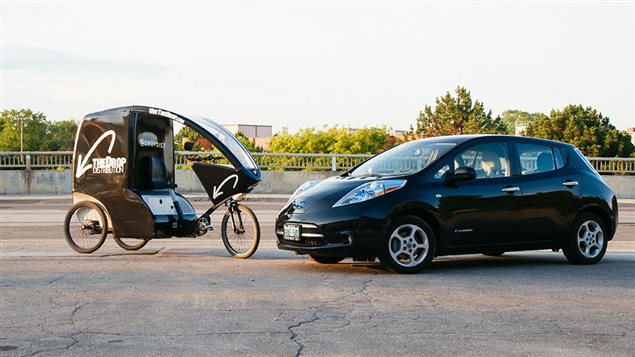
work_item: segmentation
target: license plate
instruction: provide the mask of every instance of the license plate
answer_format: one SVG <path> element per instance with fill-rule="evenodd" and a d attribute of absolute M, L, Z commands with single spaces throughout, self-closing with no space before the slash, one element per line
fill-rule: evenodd
<path fill-rule="evenodd" d="M 297 225 L 284 224 L 284 239 L 296 241 L 300 241 L 300 227 Z"/>

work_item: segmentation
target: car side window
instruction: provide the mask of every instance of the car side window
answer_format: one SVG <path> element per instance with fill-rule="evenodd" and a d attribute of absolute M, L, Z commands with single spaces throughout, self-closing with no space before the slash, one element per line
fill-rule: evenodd
<path fill-rule="evenodd" d="M 445 164 L 436 172 L 434 176 L 434 180 L 440 180 L 444 178 L 445 173 L 449 171 L 450 167 L 449 164 Z"/>
<path fill-rule="evenodd" d="M 453 158 L 453 163 L 454 169 L 461 167 L 472 167 L 476 172 L 476 179 L 486 179 L 504 177 L 510 177 L 509 154 L 507 144 L 503 142 L 498 143 L 491 143 L 476 145 L 465 150 Z"/>
<path fill-rule="evenodd" d="M 560 169 L 560 168 L 564 167 L 564 160 L 563 156 L 562 151 L 561 149 L 556 147 L 556 148 L 553 149 L 556 163 L 556 169 Z"/>
<path fill-rule="evenodd" d="M 551 171 L 564 166 L 564 162 L 560 150 L 555 150 L 555 155 L 552 146 L 529 144 L 517 144 L 517 148 L 520 161 L 522 175 L 527 175 Z"/>

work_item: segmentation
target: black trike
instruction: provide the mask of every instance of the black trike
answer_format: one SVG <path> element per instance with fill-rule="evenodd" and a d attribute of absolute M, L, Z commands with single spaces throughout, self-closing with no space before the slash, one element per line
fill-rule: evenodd
<path fill-rule="evenodd" d="M 130 106 L 102 111 L 85 116 L 78 128 L 73 158 L 72 183 L 73 206 L 67 213 L 64 225 L 66 240 L 73 249 L 80 253 L 91 253 L 100 248 L 109 232 L 120 247 L 127 250 L 139 250 L 151 239 L 178 237 L 199 237 L 212 230 L 210 214 L 224 204 L 227 208 L 221 224 L 221 234 L 224 245 L 235 258 L 248 258 L 257 250 L 260 237 L 260 228 L 257 218 L 250 208 L 240 203 L 240 199 L 261 181 L 261 172 L 250 153 L 234 135 L 208 118 L 181 115 L 162 109 L 143 106 Z M 173 122 L 189 127 L 220 152 L 231 165 L 222 165 L 206 162 L 210 157 L 192 156 L 192 169 L 209 196 L 211 207 L 199 216 L 190 202 L 176 190 L 175 173 Z M 190 143 L 184 147 L 190 149 Z"/>

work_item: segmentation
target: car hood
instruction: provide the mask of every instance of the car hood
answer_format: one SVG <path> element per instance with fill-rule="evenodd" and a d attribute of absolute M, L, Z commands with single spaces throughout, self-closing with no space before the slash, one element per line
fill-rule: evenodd
<path fill-rule="evenodd" d="M 286 212 L 290 209 L 298 213 L 308 212 L 312 207 L 319 206 L 331 206 L 352 190 L 365 183 L 380 180 L 385 180 L 395 178 L 404 178 L 404 175 L 365 175 L 363 176 L 337 176 L 326 179 L 309 189 L 297 195 L 287 203 L 280 213 Z M 297 206 L 301 203 L 302 207 Z"/>

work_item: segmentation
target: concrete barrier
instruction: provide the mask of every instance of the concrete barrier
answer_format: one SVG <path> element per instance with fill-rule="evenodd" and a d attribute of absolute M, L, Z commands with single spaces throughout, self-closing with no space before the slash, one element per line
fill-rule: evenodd
<path fill-rule="evenodd" d="M 0 170 L 0 194 L 59 194 L 71 192 L 71 179 L 72 175 L 70 170 Z"/>
<path fill-rule="evenodd" d="M 339 174 L 336 172 L 307 172 L 291 171 L 287 172 L 281 171 L 262 171 L 262 180 L 254 190 L 253 193 L 289 194 L 293 193 L 300 185 L 307 181 L 318 179 L 324 179 Z M 192 170 L 176 170 L 176 180 L 179 192 L 204 192 L 204 189 L 195 174 Z"/>
<path fill-rule="evenodd" d="M 0 195 L 13 194 L 52 194 L 71 193 L 71 170 L 0 170 Z M 303 183 L 310 180 L 327 178 L 337 174 L 337 172 L 281 171 L 262 171 L 263 178 L 260 184 L 255 188 L 254 193 L 273 194 L 290 194 Z M 635 198 L 635 176 L 602 176 L 604 181 L 614 190 L 619 198 Z M 192 170 L 176 170 L 176 182 L 179 187 L 178 191 L 186 193 L 199 192 L 205 191 Z"/>

